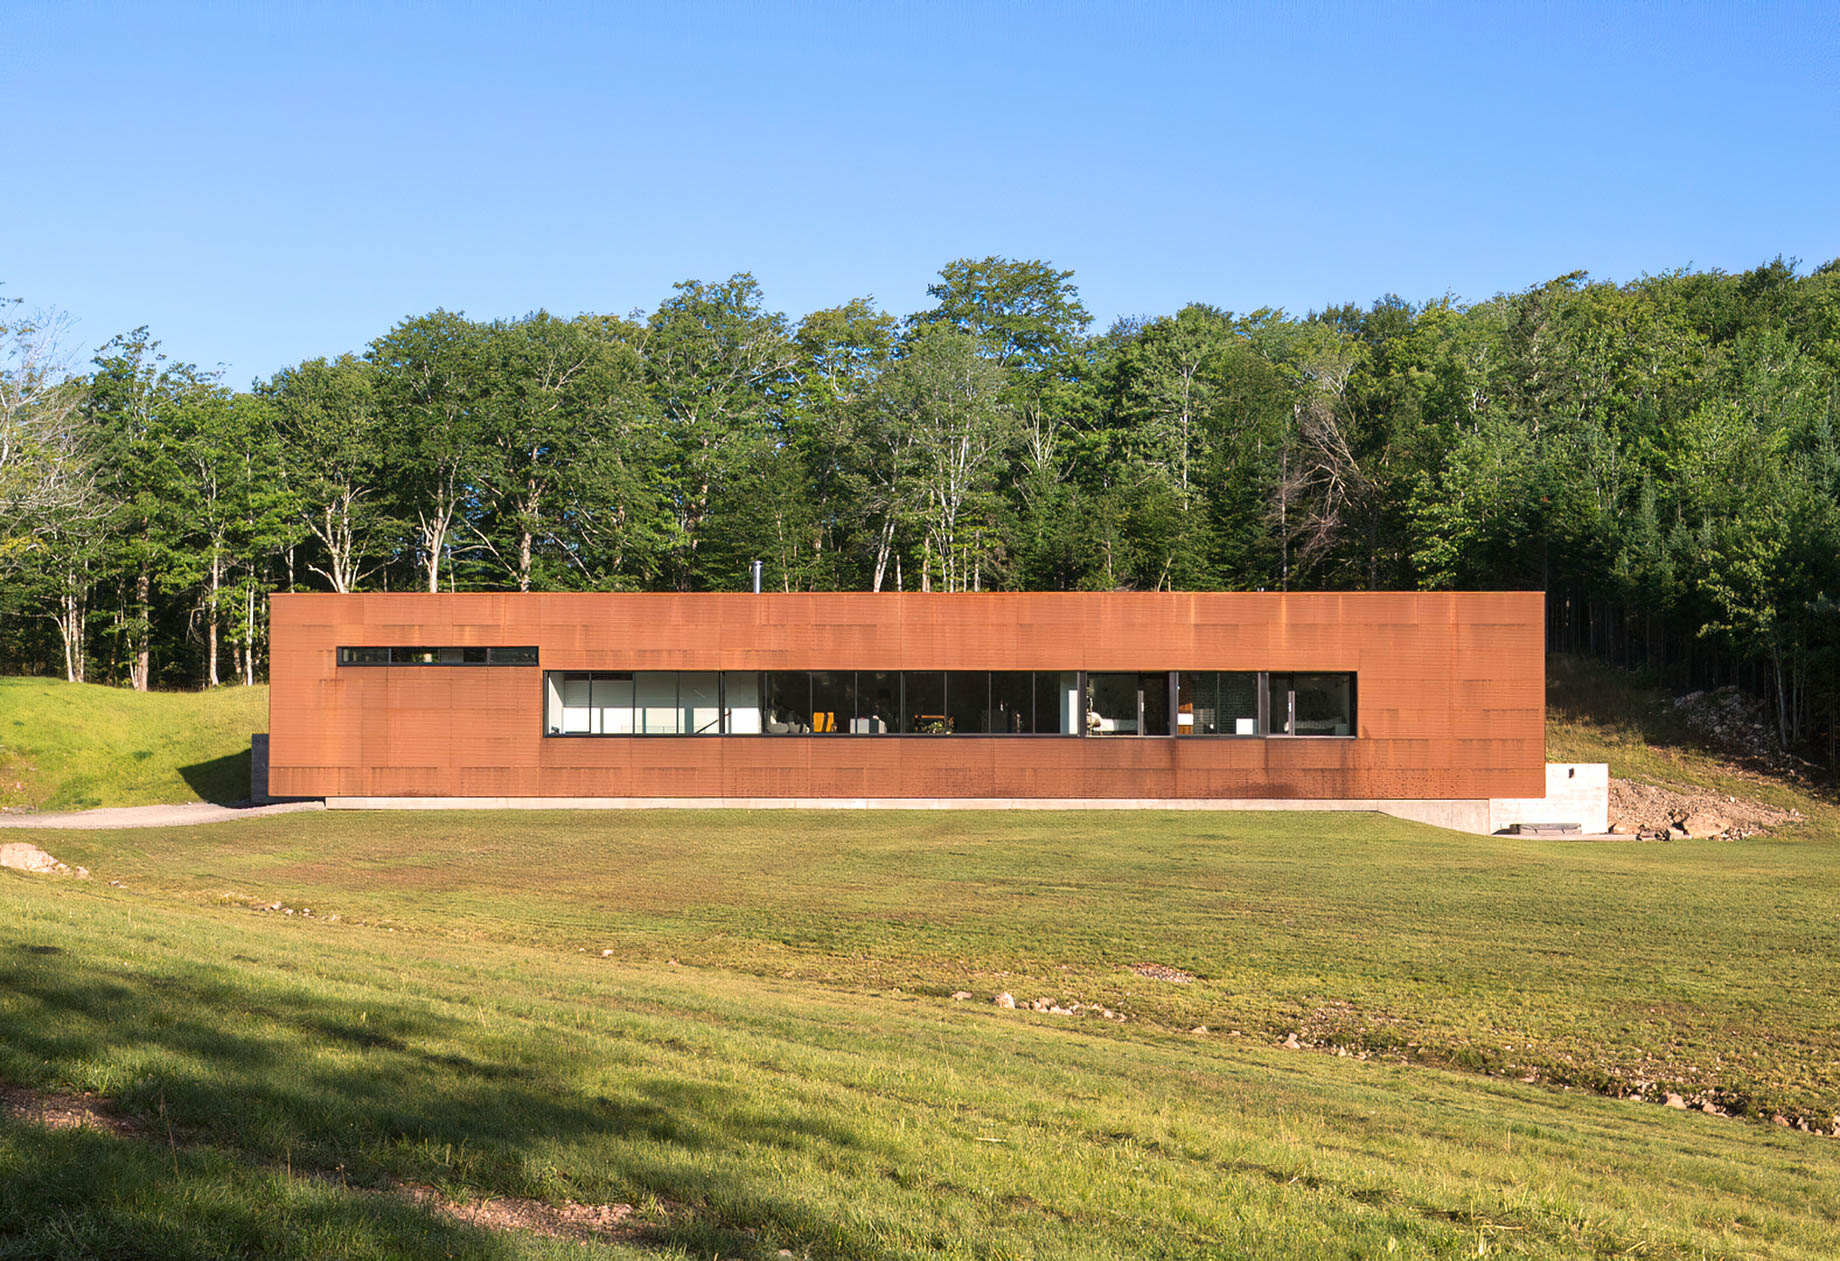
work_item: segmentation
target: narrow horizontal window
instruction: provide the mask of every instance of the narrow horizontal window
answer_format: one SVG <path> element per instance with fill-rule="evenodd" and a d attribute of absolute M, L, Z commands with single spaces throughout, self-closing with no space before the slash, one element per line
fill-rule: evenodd
<path fill-rule="evenodd" d="M 474 646 L 450 647 L 376 647 L 346 646 L 337 649 L 338 665 L 515 665 L 528 666 L 538 664 L 538 649 L 534 646 L 504 647 Z"/>

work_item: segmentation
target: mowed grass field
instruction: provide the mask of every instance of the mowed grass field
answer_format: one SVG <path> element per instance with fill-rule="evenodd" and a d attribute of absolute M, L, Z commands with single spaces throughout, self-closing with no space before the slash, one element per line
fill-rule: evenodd
<path fill-rule="evenodd" d="M 1840 814 L 1787 787 L 1807 819 L 1769 838 L 1651 845 L 1469 837 L 1369 815 L 721 812 L 322 814 L 123 833 L 9 833 L 93 869 L 89 882 L 0 874 L 0 1083 L 99 1093 L 136 1124 L 128 1138 L 0 1120 L 0 1256 L 582 1256 L 575 1245 L 467 1227 L 379 1189 L 425 1183 L 460 1201 L 503 1196 L 635 1205 L 635 1239 L 592 1249 L 609 1255 L 861 1257 L 1840 1256 L 1840 1141 L 1776 1121 L 1832 1126 L 1840 1096 Z M 1649 750 L 1636 719 L 1559 708 L 1554 756 L 1649 757 L 1683 785 L 1746 781 L 1703 753 Z M 999 1009 L 1002 993 L 1084 1006 L 1076 1016 Z M 1711 1100 L 1734 1117 L 1673 1109 L 1626 1094 Z M 1139 975 L 1150 962 L 1193 974 L 1190 984 Z"/>

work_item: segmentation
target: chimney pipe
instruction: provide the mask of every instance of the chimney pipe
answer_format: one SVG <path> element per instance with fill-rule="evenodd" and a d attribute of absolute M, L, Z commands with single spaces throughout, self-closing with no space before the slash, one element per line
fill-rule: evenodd
<path fill-rule="evenodd" d="M 751 567 L 752 573 L 752 590 L 754 594 L 760 594 L 762 589 L 762 580 L 763 562 L 759 560 L 754 560 Z"/>

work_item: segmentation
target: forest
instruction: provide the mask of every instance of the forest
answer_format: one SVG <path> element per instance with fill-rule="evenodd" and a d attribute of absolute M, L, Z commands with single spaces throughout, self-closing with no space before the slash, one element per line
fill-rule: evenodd
<path fill-rule="evenodd" d="M 921 312 L 897 316 L 865 297 L 794 320 L 773 311 L 752 275 L 680 283 L 651 313 L 475 319 L 443 309 L 405 319 L 347 355 L 304 360 L 244 389 L 164 354 L 146 327 L 112 338 L 84 365 L 70 361 L 68 318 L 9 299 L 0 320 L 0 671 L 167 690 L 256 682 L 264 676 L 266 596 L 277 591 L 744 590 L 758 558 L 769 590 L 1539 589 L 1548 592 L 1549 644 L 1648 671 L 1679 688 L 1735 683 L 1767 702 L 1781 745 L 1835 765 L 1840 704 L 1840 259 L 1809 270 L 1780 258 L 1744 273 L 1686 269 L 1615 284 L 1576 273 L 1479 302 L 1380 300 L 1296 316 L 1274 308 L 1238 313 L 1200 304 L 1095 330 L 1070 272 L 1040 261 L 987 258 L 943 266 Z"/>

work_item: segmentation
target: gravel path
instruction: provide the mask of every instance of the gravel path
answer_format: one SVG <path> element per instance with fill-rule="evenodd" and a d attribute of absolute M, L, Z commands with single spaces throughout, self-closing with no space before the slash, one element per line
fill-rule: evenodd
<path fill-rule="evenodd" d="M 272 815 L 326 809 L 323 800 L 309 800 L 260 805 L 225 805 L 202 802 L 131 807 L 102 808 L 76 812 L 45 812 L 0 813 L 0 828 L 94 830 L 151 827 L 185 826 L 254 818 Z"/>

